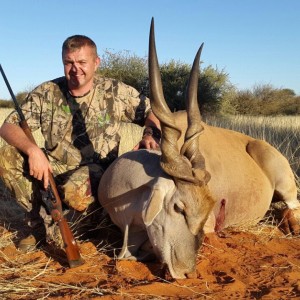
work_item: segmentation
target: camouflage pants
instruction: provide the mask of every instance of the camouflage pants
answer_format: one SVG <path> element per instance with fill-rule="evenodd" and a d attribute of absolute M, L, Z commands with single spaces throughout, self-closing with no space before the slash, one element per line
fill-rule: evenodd
<path fill-rule="evenodd" d="M 100 179 L 104 171 L 100 165 L 94 163 L 78 167 L 69 167 L 56 160 L 49 156 L 50 163 L 52 167 L 56 184 L 62 201 L 69 207 L 81 212 L 85 211 L 95 200 L 97 194 L 97 190 Z M 42 182 L 35 179 L 29 175 L 27 161 L 14 147 L 7 145 L 0 149 L 0 174 L 3 181 L 6 186 L 11 192 L 21 206 L 30 214 L 33 220 L 40 212 L 42 205 L 41 200 L 40 189 Z"/>

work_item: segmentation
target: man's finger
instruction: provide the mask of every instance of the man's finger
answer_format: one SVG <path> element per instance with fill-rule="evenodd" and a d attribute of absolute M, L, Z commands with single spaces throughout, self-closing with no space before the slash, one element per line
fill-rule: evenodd
<path fill-rule="evenodd" d="M 47 172 L 45 172 L 44 177 L 44 188 L 47 189 L 48 188 L 49 180 L 49 173 Z"/>

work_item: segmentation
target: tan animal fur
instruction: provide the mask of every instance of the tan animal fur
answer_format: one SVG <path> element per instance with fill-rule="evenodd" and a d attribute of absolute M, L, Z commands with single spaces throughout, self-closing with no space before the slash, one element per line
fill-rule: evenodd
<path fill-rule="evenodd" d="M 203 123 L 204 130 L 200 137 L 199 146 L 206 162 L 206 167 L 211 176 L 208 186 L 213 196 L 217 201 L 213 211 L 205 227 L 205 232 L 210 232 L 214 231 L 215 222 L 219 209 L 221 199 L 226 199 L 225 218 L 223 227 L 236 226 L 255 224 L 263 218 L 270 206 L 272 199 L 278 201 L 284 201 L 290 209 L 295 210 L 294 215 L 300 221 L 300 205 L 297 199 L 297 189 L 295 179 L 290 166 L 287 160 L 282 154 L 269 144 L 262 140 L 258 140 L 243 134 L 229 130 L 211 126 Z M 182 128 L 186 128 L 186 118 L 184 112 L 177 112 L 175 117 L 178 126 Z M 179 145 L 182 144 L 183 133 L 179 141 Z"/>
<path fill-rule="evenodd" d="M 201 47 L 196 56 L 189 81 L 187 97 L 187 112 L 171 113 L 164 99 L 156 54 L 154 38 L 154 26 L 152 21 L 150 36 L 149 57 L 149 74 L 152 110 L 161 121 L 162 133 L 161 152 L 147 150 L 131 151 L 120 156 L 107 170 L 102 177 L 98 191 L 99 201 L 109 214 L 112 220 L 124 233 L 123 247 L 118 256 L 119 259 L 130 259 L 145 260 L 155 255 L 162 263 L 167 265 L 171 275 L 175 278 L 193 277 L 195 268 L 197 252 L 202 241 L 203 232 L 221 231 L 225 227 L 257 223 L 265 214 L 273 199 L 284 201 L 295 213 L 296 217 L 300 220 L 300 207 L 297 197 L 297 190 L 292 171 L 287 161 L 277 150 L 266 143 L 234 131 L 209 126 L 202 122 L 197 102 L 197 76 Z M 300 229 L 293 220 L 284 227 L 295 232 Z"/>

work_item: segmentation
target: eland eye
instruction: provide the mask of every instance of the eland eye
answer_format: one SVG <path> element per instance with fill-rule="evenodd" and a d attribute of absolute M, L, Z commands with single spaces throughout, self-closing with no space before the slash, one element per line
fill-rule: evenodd
<path fill-rule="evenodd" d="M 184 209 L 184 208 L 179 206 L 178 204 L 174 204 L 174 209 L 176 212 L 184 215 L 185 214 Z"/>

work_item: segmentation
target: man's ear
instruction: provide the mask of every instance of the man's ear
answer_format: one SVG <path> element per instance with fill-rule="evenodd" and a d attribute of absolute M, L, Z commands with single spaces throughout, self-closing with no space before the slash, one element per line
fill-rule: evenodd
<path fill-rule="evenodd" d="M 95 72 L 97 70 L 100 65 L 101 60 L 99 56 L 98 55 L 95 61 Z"/>

